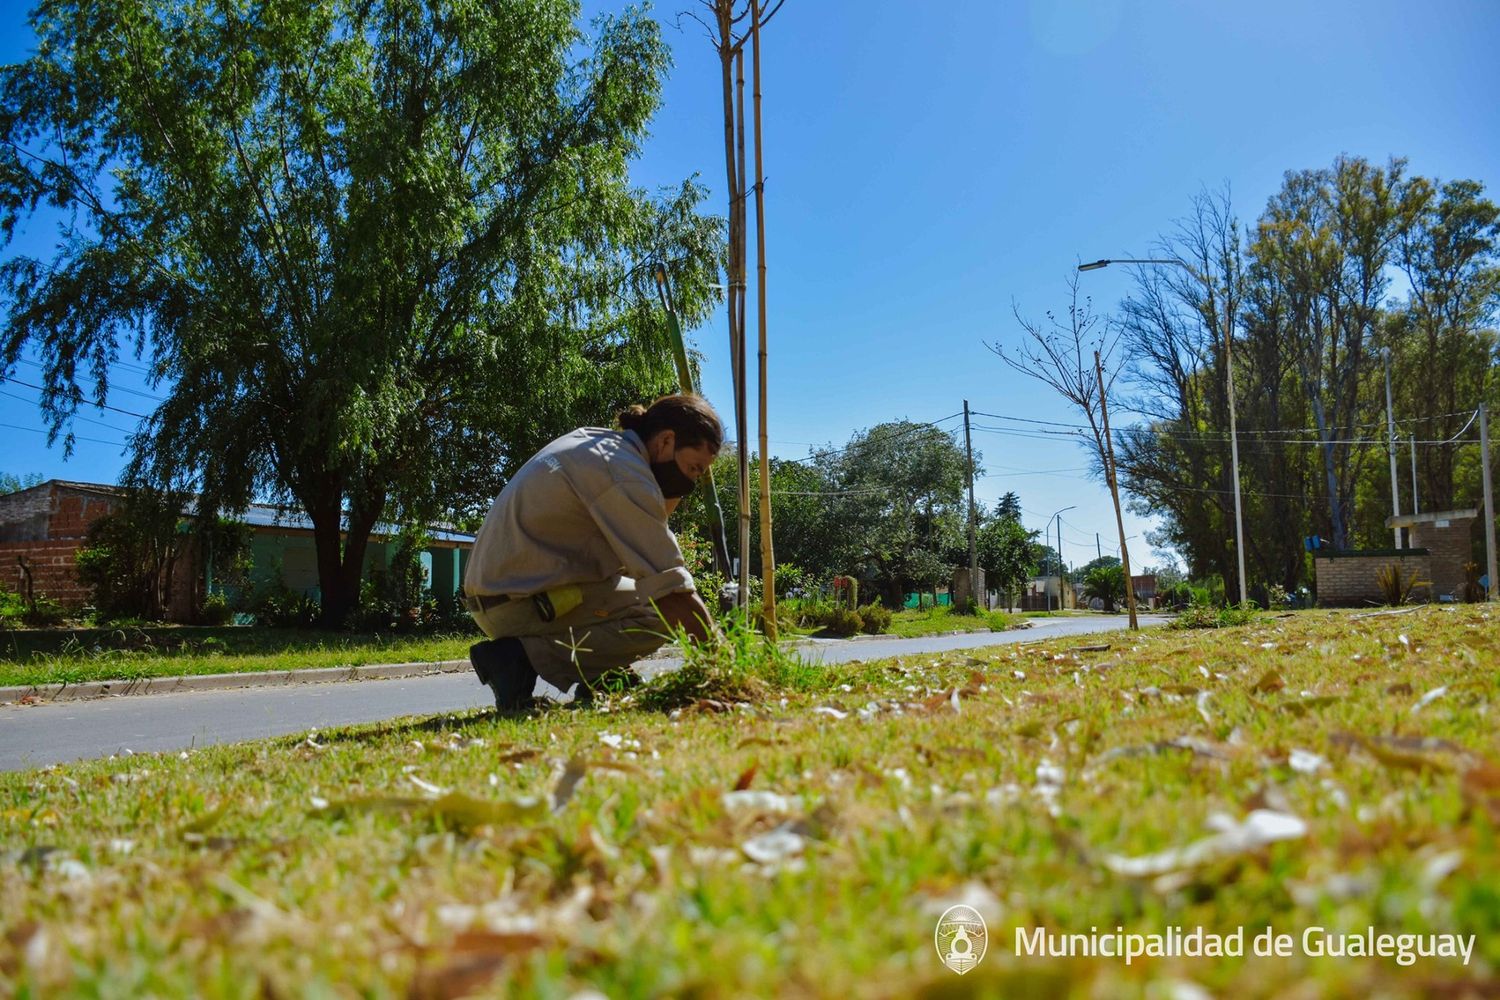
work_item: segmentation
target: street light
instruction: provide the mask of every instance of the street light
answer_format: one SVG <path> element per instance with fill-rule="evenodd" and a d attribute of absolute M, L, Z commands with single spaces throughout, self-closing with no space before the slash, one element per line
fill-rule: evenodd
<path fill-rule="evenodd" d="M 1226 316 L 1224 339 L 1226 377 L 1229 411 L 1233 488 L 1236 530 L 1236 551 L 1238 566 L 1239 590 L 1241 602 L 1249 600 L 1246 577 L 1236 420 L 1236 410 L 1231 351 L 1232 346 L 1231 325 Z M 1176 258 L 1149 258 L 1145 259 L 1102 259 L 1089 263 L 1076 265 L 1079 272 L 1101 269 L 1113 264 L 1156 265 L 1179 265 L 1202 284 L 1211 297 L 1214 288 L 1209 279 L 1184 261 Z"/>
<path fill-rule="evenodd" d="M 1058 559 L 1059 591 L 1059 602 L 1061 611 L 1062 599 L 1061 569 L 1062 559 L 1060 548 L 1060 522 L 1059 520 L 1057 553 Z M 1048 534 L 1048 541 L 1050 541 L 1051 524 L 1054 519 L 1058 519 L 1061 513 L 1076 509 L 1076 505 L 1071 505 L 1055 512 L 1048 520 L 1046 530 Z M 1044 579 L 1044 591 L 1046 595 L 1048 613 L 1052 610 L 1050 604 L 1050 591 L 1046 591 L 1046 584 Z"/>

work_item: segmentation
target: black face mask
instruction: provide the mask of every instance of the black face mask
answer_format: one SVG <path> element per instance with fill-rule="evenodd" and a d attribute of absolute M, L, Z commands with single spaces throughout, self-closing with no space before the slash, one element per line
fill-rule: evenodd
<path fill-rule="evenodd" d="M 685 497 L 693 491 L 695 484 L 694 480 L 684 473 L 675 459 L 652 463 L 651 468 L 655 478 L 666 499 L 675 499 Z"/>

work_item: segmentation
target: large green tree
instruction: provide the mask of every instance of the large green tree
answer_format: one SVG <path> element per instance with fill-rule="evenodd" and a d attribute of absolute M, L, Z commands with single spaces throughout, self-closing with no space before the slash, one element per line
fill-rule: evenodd
<path fill-rule="evenodd" d="M 60 209 L 61 238 L 49 259 L 12 252 L 0 269 L 7 310 L 3 361 L 11 365 L 29 345 L 46 361 L 45 414 L 57 434 L 81 406 L 107 398 L 110 366 L 123 350 L 147 357 L 165 401 L 141 425 L 129 478 L 199 492 L 205 509 L 237 509 L 256 496 L 293 501 L 313 520 L 326 621 L 342 620 L 356 598 L 368 536 L 378 519 L 408 521 L 478 512 L 512 469 L 552 435 L 673 384 L 664 333 L 637 281 L 654 259 L 669 261 L 685 321 L 702 320 L 723 246 L 719 223 L 694 211 L 704 192 L 691 182 L 654 200 L 629 185 L 627 171 L 656 108 L 668 55 L 655 23 L 637 11 L 599 21 L 591 37 L 577 29 L 578 5 L 568 0 L 489 0 L 434 4 L 410 0 L 49 0 L 31 13 L 36 55 L 0 70 L 0 229 L 6 238 L 40 207 Z"/>
<path fill-rule="evenodd" d="M 875 581 L 888 607 L 899 606 L 908 587 L 929 589 L 946 580 L 955 563 L 942 557 L 964 544 L 965 514 L 964 490 L 968 467 L 967 457 L 951 433 L 927 424 L 894 420 L 855 434 L 845 448 L 825 460 L 838 491 L 829 499 L 834 518 L 844 533 L 845 564 Z"/>

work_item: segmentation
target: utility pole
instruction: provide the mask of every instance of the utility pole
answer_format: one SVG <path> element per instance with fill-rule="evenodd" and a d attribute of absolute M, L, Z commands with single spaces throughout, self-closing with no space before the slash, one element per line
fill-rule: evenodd
<path fill-rule="evenodd" d="M 1388 446 L 1392 499 L 1392 517 L 1400 517 L 1396 447 L 1396 438 L 1393 411 L 1390 364 L 1391 351 L 1389 347 L 1382 347 L 1381 352 L 1385 369 L 1385 384 L 1388 424 Z M 1394 534 L 1394 548 L 1401 549 L 1401 528 L 1397 526 L 1393 528 Z"/>
<path fill-rule="evenodd" d="M 1490 449 L 1488 427 L 1487 404 L 1482 401 L 1479 408 L 1481 451 L 1481 462 L 1485 525 L 1485 535 L 1488 581 L 1487 600 L 1495 600 L 1500 582 L 1497 578 L 1496 536 Z"/>
<path fill-rule="evenodd" d="M 970 597 L 976 606 L 976 611 L 979 607 L 979 593 L 977 555 L 977 515 L 974 492 L 974 464 L 972 451 L 969 402 L 965 398 L 963 407 L 965 442 L 968 478 L 969 517 L 968 534 L 969 556 Z"/>
<path fill-rule="evenodd" d="M 1099 533 L 1096 532 L 1096 559 L 1102 559 L 1102 547 Z"/>
<path fill-rule="evenodd" d="M 1120 549 L 1128 609 L 1129 627 L 1132 631 L 1139 630 L 1137 608 L 1126 539 L 1121 511 L 1112 442 L 1108 423 L 1106 387 L 1102 375 L 1102 363 L 1099 351 L 1094 351 L 1094 357 L 1099 391 L 1104 442 L 1106 447 L 1105 464 L 1108 485 L 1112 493 L 1120 541 Z M 1243 553 L 1240 552 L 1241 568 L 1243 573 Z M 1247 595 L 1241 593 L 1242 602 L 1248 599 Z"/>

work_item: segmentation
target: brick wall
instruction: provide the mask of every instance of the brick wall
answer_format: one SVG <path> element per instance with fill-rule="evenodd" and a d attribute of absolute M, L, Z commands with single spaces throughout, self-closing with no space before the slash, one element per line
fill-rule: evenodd
<path fill-rule="evenodd" d="M 1470 538 L 1475 518 L 1456 517 L 1447 519 L 1447 526 L 1441 528 L 1436 524 L 1421 524 L 1413 526 L 1414 544 L 1428 549 L 1431 554 L 1433 592 L 1439 595 L 1451 595 L 1462 600 L 1465 578 L 1463 566 L 1473 560 Z"/>
<path fill-rule="evenodd" d="M 111 511 L 117 502 L 115 498 L 67 490 L 59 487 L 55 498 L 48 529 L 48 539 L 85 539 L 89 527 L 93 522 Z"/>
<path fill-rule="evenodd" d="M 1422 579 L 1431 580 L 1432 555 L 1405 555 L 1377 554 L 1367 556 L 1357 555 L 1319 556 L 1314 558 L 1318 606 L 1363 606 L 1369 604 L 1383 604 L 1385 599 L 1377 582 L 1377 573 L 1385 566 L 1400 562 L 1404 576 L 1414 572 Z M 1412 600 L 1431 600 L 1431 591 L 1424 587 L 1413 591 Z"/>
<path fill-rule="evenodd" d="M 31 571 L 35 595 L 48 597 L 69 608 L 77 609 L 87 603 L 90 595 L 87 589 L 78 581 L 75 564 L 75 555 L 81 543 L 77 540 L 65 539 L 45 541 L 0 542 L 0 582 L 7 588 L 18 593 L 24 592 L 24 581 L 17 557 L 24 556 Z"/>
<path fill-rule="evenodd" d="M 30 568 L 34 593 L 73 609 L 84 607 L 91 595 L 77 579 L 75 556 L 84 543 L 89 526 L 114 508 L 119 498 L 75 488 L 54 481 L 0 498 L 0 585 L 17 592 L 24 592 L 24 577 L 17 559 L 23 556 Z"/>
<path fill-rule="evenodd" d="M 47 538 L 48 520 L 53 506 L 53 484 L 42 484 L 27 489 L 0 496 L 0 542 L 38 540 Z"/>

